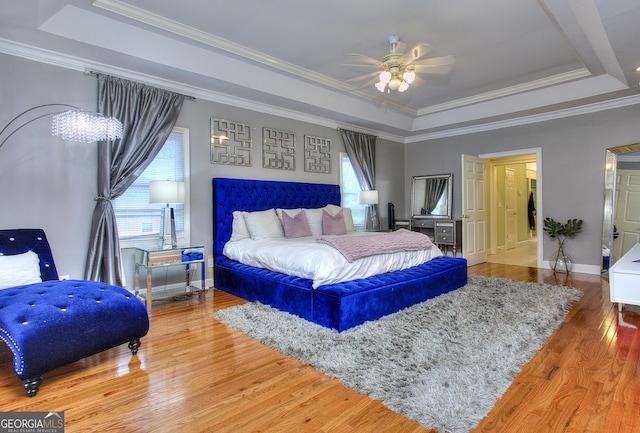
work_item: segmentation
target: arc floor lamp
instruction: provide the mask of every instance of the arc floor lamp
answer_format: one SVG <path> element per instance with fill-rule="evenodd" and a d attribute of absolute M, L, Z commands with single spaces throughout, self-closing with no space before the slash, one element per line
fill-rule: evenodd
<path fill-rule="evenodd" d="M 99 113 L 85 111 L 73 105 L 52 103 L 35 106 L 24 111 L 12 119 L 0 132 L 0 137 L 5 136 L 0 143 L 0 149 L 10 137 L 27 125 L 41 118 L 52 116 L 52 135 L 60 137 L 65 140 L 76 141 L 88 143 L 99 141 L 110 141 L 121 138 L 123 133 L 123 125 L 119 120 L 113 117 L 105 116 Z"/>

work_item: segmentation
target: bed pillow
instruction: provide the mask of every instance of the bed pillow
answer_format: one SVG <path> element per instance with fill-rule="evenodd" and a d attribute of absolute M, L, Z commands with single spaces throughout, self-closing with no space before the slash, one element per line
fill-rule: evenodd
<path fill-rule="evenodd" d="M 282 213 L 283 220 L 284 234 L 285 238 L 294 238 L 312 236 L 312 234 L 307 221 L 306 215 L 304 211 L 297 212 L 295 216 L 291 217 L 286 211 Z"/>
<path fill-rule="evenodd" d="M 301 208 L 291 209 L 285 209 L 277 208 L 276 210 L 276 214 L 281 223 L 284 224 L 282 213 L 285 212 L 291 217 L 293 217 L 297 215 L 302 209 Z"/>
<path fill-rule="evenodd" d="M 232 232 L 231 236 L 230 241 L 238 241 L 243 239 L 250 238 L 250 236 L 245 219 L 245 215 L 249 212 L 234 211 L 232 215 L 233 216 L 232 225 Z"/>
<path fill-rule="evenodd" d="M 311 232 L 313 236 L 320 236 L 323 234 L 322 229 L 322 215 L 323 209 L 319 208 L 317 209 L 304 209 Z"/>
<path fill-rule="evenodd" d="M 346 234 L 346 228 L 342 208 L 336 215 L 332 215 L 324 209 L 322 212 L 322 227 L 323 235 L 339 235 Z"/>
<path fill-rule="evenodd" d="M 267 209 L 269 210 L 261 211 L 249 212 L 245 214 L 245 220 L 248 231 L 252 239 L 257 240 L 271 238 L 280 238 L 284 237 L 284 234 L 282 225 L 277 217 L 274 209 Z"/>
<path fill-rule="evenodd" d="M 337 206 L 332 204 L 328 204 L 325 208 L 331 215 L 336 215 L 341 209 L 343 212 L 345 226 L 347 233 L 354 232 L 355 228 L 353 221 L 352 212 L 351 208 Z"/>
<path fill-rule="evenodd" d="M 41 275 L 38 255 L 32 251 L 29 251 L 21 254 L 11 255 L 0 255 L 0 289 L 41 282 Z"/>

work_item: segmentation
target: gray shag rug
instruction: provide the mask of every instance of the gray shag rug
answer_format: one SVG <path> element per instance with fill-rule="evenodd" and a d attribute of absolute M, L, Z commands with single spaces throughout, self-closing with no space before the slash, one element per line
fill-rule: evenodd
<path fill-rule="evenodd" d="M 574 288 L 536 283 L 523 283 L 510 280 L 469 275 L 469 283 L 462 288 L 340 333 L 258 303 L 249 303 L 215 312 L 214 317 L 278 351 L 315 367 L 338 379 L 345 385 L 382 402 L 392 410 L 427 427 L 453 433 L 466 432 L 474 428 L 506 390 L 521 369 L 543 345 L 545 341 L 562 322 L 573 303 L 581 298 L 583 292 Z"/>

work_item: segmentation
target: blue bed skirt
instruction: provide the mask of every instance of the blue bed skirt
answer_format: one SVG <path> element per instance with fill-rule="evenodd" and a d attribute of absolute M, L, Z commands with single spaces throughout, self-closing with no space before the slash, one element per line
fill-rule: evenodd
<path fill-rule="evenodd" d="M 254 268 L 223 257 L 218 257 L 216 261 L 214 279 L 216 287 L 247 300 L 260 302 L 293 314 L 320 325 L 342 331 L 403 309 L 463 286 L 467 284 L 467 264 L 465 259 L 445 256 L 405 270 L 391 272 L 368 278 L 322 286 L 314 290 L 311 280 L 287 275 L 267 270 Z"/>

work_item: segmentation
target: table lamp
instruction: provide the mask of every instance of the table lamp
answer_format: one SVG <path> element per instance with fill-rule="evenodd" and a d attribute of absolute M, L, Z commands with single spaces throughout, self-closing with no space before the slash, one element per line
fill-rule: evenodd
<path fill-rule="evenodd" d="M 370 190 L 368 191 L 361 191 L 359 194 L 359 203 L 365 205 L 366 205 L 365 216 L 365 231 L 374 231 L 379 229 L 379 224 L 377 214 L 375 210 L 374 206 L 378 204 L 378 190 Z"/>
<path fill-rule="evenodd" d="M 185 187 L 184 182 L 168 181 L 152 181 L 149 183 L 150 193 L 150 203 L 165 203 L 166 207 L 163 210 L 163 215 L 161 231 L 163 240 L 162 245 L 162 249 L 175 249 L 177 245 L 174 208 L 169 205 L 174 204 L 184 203 L 185 193 Z"/>

